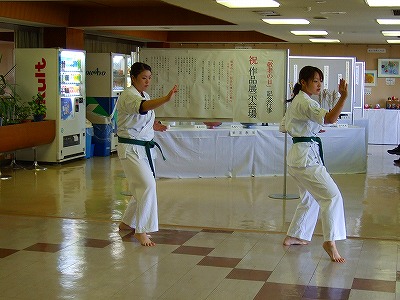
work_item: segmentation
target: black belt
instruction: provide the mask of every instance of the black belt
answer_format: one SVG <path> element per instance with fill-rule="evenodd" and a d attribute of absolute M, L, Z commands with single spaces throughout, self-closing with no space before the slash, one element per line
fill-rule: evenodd
<path fill-rule="evenodd" d="M 150 149 L 155 147 L 153 146 L 157 146 L 161 153 L 164 160 L 166 160 L 166 159 L 163 154 L 162 150 L 158 143 L 153 140 L 149 141 L 146 141 L 133 139 L 121 137 L 118 136 L 118 142 L 120 143 L 133 144 L 143 146 L 145 147 L 146 154 L 154 177 L 155 177 L 155 173 L 152 159 Z"/>
<path fill-rule="evenodd" d="M 319 154 L 321 158 L 323 164 L 325 165 L 324 162 L 323 154 L 322 143 L 321 139 L 318 137 L 292 137 L 293 143 L 304 142 L 310 142 L 314 141 L 318 143 L 319 147 Z"/>

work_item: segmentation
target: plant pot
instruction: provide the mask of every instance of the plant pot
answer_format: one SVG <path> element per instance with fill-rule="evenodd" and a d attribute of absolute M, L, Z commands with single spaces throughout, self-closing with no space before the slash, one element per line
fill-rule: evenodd
<path fill-rule="evenodd" d="M 56 131 L 56 124 L 55 120 L 45 120 L 42 122 L 30 122 L 12 125 L 2 126 L 0 128 L 0 153 L 4 153 L 26 148 L 30 148 L 51 143 L 55 139 Z"/>
<path fill-rule="evenodd" d="M 43 121 L 45 117 L 45 115 L 34 115 L 33 118 L 33 122 L 36 122 Z"/>

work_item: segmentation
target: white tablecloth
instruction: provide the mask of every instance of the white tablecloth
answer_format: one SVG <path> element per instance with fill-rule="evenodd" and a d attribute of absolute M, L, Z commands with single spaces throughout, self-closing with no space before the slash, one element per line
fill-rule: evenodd
<path fill-rule="evenodd" d="M 368 118 L 368 144 L 383 144 L 396 145 L 400 144 L 400 110 L 384 109 L 365 109 L 364 112 L 364 118 Z"/>
<path fill-rule="evenodd" d="M 167 160 L 163 160 L 159 154 L 156 160 L 156 171 L 157 177 L 170 178 L 229 177 L 265 176 L 274 175 L 283 175 L 284 169 L 284 139 L 285 135 L 279 132 L 277 126 L 264 126 L 260 129 L 255 130 L 256 134 L 248 136 L 230 136 L 230 129 L 211 129 L 203 130 L 177 129 L 164 132 L 156 132 L 155 141 L 159 143 Z M 328 171 L 332 173 L 366 173 L 366 148 L 365 129 L 360 127 L 339 128 L 333 127 L 326 127 L 326 132 L 320 134 L 323 144 L 325 161 Z M 288 150 L 292 143 L 288 135 Z"/>

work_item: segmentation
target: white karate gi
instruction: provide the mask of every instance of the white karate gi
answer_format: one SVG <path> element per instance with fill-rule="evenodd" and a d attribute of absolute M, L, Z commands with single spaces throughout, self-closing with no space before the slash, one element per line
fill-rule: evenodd
<path fill-rule="evenodd" d="M 137 233 L 145 233 L 158 231 L 158 214 L 157 203 L 156 182 L 151 169 L 149 163 L 144 146 L 122 143 L 118 143 L 117 152 L 129 184 L 129 189 L 132 194 L 132 196 L 121 221 L 135 229 Z M 117 102 L 117 131 L 119 137 L 127 138 L 146 141 L 151 141 L 154 136 L 153 126 L 155 118 L 154 110 L 149 111 L 145 114 L 140 114 L 139 110 L 141 102 L 150 99 L 148 93 L 144 93 L 144 98 L 133 85 L 122 92 Z M 152 158 L 156 157 L 155 148 L 150 148 Z"/>
<path fill-rule="evenodd" d="M 346 239 L 346 234 L 345 221 L 342 196 L 336 184 L 331 177 L 323 164 L 320 156 L 317 142 L 301 142 L 293 144 L 287 155 L 288 172 L 295 180 L 299 187 L 300 197 L 301 201 L 298 206 L 288 230 L 287 235 L 304 240 L 310 241 L 317 222 L 319 211 L 322 224 L 323 235 L 325 241 L 333 241 Z M 286 132 L 293 137 L 315 137 L 324 123 L 324 118 L 327 111 L 321 108 L 319 104 L 305 93 L 301 90 L 289 106 L 283 119 L 280 125 L 280 131 Z"/>

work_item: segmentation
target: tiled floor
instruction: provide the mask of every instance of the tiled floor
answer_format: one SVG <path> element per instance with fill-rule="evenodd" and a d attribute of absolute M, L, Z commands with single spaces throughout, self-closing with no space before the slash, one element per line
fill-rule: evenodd
<path fill-rule="evenodd" d="M 400 167 L 392 163 L 398 157 L 386 153 L 392 146 L 368 146 L 368 174 L 333 175 L 344 196 L 348 239 L 338 243 L 339 250 L 348 261 L 344 264 L 331 263 L 323 249 L 320 223 L 310 245 L 283 247 L 282 241 L 298 200 L 271 199 L 269 195 L 283 193 L 283 177 L 188 179 L 158 179 L 160 231 L 151 235 L 158 246 L 149 248 L 140 246 L 128 232 L 118 232 L 118 222 L 129 198 L 121 166 L 115 154 L 110 157 L 97 157 L 56 165 L 48 165 L 47 171 L 16 170 L 2 169 L 2 173 L 12 175 L 12 179 L 0 181 L 0 299 L 171 299 L 175 300 L 214 299 L 394 299 L 400 299 Z M 297 189 L 288 176 L 286 193 L 296 195 Z"/>

